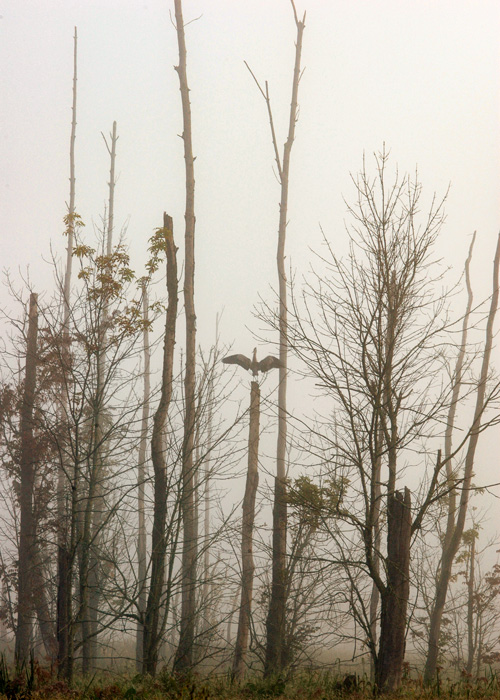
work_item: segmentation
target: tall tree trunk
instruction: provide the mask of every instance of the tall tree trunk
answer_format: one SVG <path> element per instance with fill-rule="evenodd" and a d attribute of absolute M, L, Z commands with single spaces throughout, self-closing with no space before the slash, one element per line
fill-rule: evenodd
<path fill-rule="evenodd" d="M 444 454 L 446 465 L 447 485 L 449 489 L 448 506 L 446 528 L 442 546 L 442 555 L 449 548 L 455 526 L 455 520 L 457 513 L 457 490 L 455 486 L 456 478 L 453 473 L 452 454 L 452 445 L 456 411 L 462 384 L 462 374 L 466 351 L 469 321 L 473 302 L 473 293 L 470 280 L 470 265 L 476 233 L 474 233 L 469 250 L 464 269 L 467 292 L 467 303 L 462 326 L 461 340 L 453 377 L 452 394 L 449 408 L 445 433 Z M 431 613 L 431 617 L 428 642 L 429 646 L 426 662 L 426 669 L 425 676 L 427 685 L 434 679 L 439 651 L 439 639 L 441 627 L 441 619 L 444 603 L 441 611 L 441 615 Z M 433 604 L 436 605 L 437 596 Z"/>
<path fill-rule="evenodd" d="M 84 504 L 81 536 L 78 541 L 79 555 L 79 568 L 78 572 L 79 592 L 79 606 L 77 618 L 82 645 L 82 674 L 87 674 L 90 670 L 90 647 L 89 643 L 90 635 L 90 626 L 89 603 L 90 599 L 89 580 L 92 540 L 92 521 L 93 509 L 96 487 L 96 477 L 97 467 L 96 463 L 97 443 L 100 433 L 100 428 L 94 416 L 90 449 L 91 455 L 88 461 L 88 490 Z M 81 498 L 82 492 L 78 490 Z"/>
<path fill-rule="evenodd" d="M 371 489 L 372 509 L 370 524 L 373 529 L 375 550 L 372 560 L 373 564 L 374 587 L 376 586 L 379 572 L 380 532 L 380 480 L 382 444 L 386 447 L 388 466 L 387 497 L 388 552 L 386 569 L 387 573 L 387 583 L 380 592 L 382 601 L 379 652 L 376 659 L 372 647 L 372 662 L 375 681 L 379 688 L 395 689 L 400 686 L 404 653 L 404 638 L 406 627 L 406 614 L 409 591 L 409 581 L 404 578 L 409 575 L 411 525 L 410 492 L 405 488 L 404 504 L 409 499 L 406 511 L 399 505 L 403 500 L 401 493 L 395 493 L 397 473 L 398 439 L 398 406 L 393 386 L 394 376 L 394 358 L 396 347 L 396 331 L 400 310 L 396 274 L 383 252 L 380 257 L 381 272 L 386 283 L 384 310 L 380 319 L 380 332 L 384 350 L 383 370 L 381 375 L 382 385 L 382 403 L 377 405 L 379 425 L 376 429 L 377 437 L 376 462 L 373 469 Z M 376 613 L 379 600 L 376 593 L 372 589 L 370 617 L 373 645 L 376 638 Z M 394 625 L 391 617 L 394 605 Z"/>
<path fill-rule="evenodd" d="M 411 525 L 411 499 L 410 492 L 406 487 L 404 497 L 399 491 L 388 495 L 388 512 L 387 559 L 386 563 L 387 573 L 387 585 L 382 595 L 380 644 L 378 658 L 376 679 L 378 690 L 391 692 L 398 689 L 401 683 L 405 648 L 405 639 L 408 601 L 409 597 L 409 576 Z"/>
<path fill-rule="evenodd" d="M 252 380 L 251 389 L 249 424 L 248 466 L 246 486 L 243 503 L 241 560 L 242 566 L 241 598 L 236 642 L 232 673 L 234 678 L 238 680 L 242 679 L 245 672 L 253 593 L 253 580 L 255 567 L 253 557 L 253 531 L 255 516 L 255 504 L 259 478 L 258 467 L 259 450 L 260 388 L 258 382 Z"/>
<path fill-rule="evenodd" d="M 144 353 L 144 388 L 141 423 L 141 431 L 138 460 L 138 541 L 137 545 L 138 561 L 138 617 L 136 643 L 136 672 L 142 671 L 143 654 L 144 619 L 146 610 L 147 596 L 146 577 L 147 573 L 146 552 L 145 494 L 145 484 L 147 473 L 146 465 L 147 453 L 147 440 L 149 417 L 150 395 L 150 362 L 151 356 L 148 323 L 148 293 L 146 284 L 143 284 L 143 319 L 145 323 L 143 335 Z"/>
<path fill-rule="evenodd" d="M 371 502 L 372 516 L 370 519 L 373 529 L 373 544 L 374 550 L 372 558 L 373 564 L 373 570 L 377 577 L 380 575 L 381 530 L 380 521 L 381 493 L 381 451 L 383 442 L 381 431 L 378 431 L 379 438 L 376 443 L 376 459 L 373 471 L 371 490 Z M 369 614 L 370 636 L 369 642 L 370 646 L 370 674 L 372 682 L 375 681 L 377 637 L 377 633 L 378 613 L 380 601 L 380 591 L 375 579 L 372 583 L 372 589 L 370 599 Z"/>
<path fill-rule="evenodd" d="M 184 384 L 185 409 L 184 418 L 184 431 L 182 457 L 182 489 L 181 506 L 183 529 L 182 569 L 181 578 L 182 598 L 181 605 L 180 636 L 173 667 L 178 671 L 186 671 L 192 669 L 196 606 L 196 584 L 197 534 L 194 501 L 194 446 L 196 411 L 195 396 L 196 370 L 196 320 L 194 296 L 195 244 L 195 223 L 194 202 L 195 188 L 192 140 L 191 112 L 186 67 L 186 47 L 181 0 L 174 0 L 176 26 L 179 51 L 179 64 L 176 68 L 179 78 L 182 102 L 185 173 L 186 200 L 185 215 L 185 258 L 184 297 L 186 332 L 186 354 Z"/>
<path fill-rule="evenodd" d="M 477 389 L 474 418 L 470 433 L 464 467 L 463 478 L 460 489 L 460 499 L 454 527 L 447 534 L 441 560 L 441 566 L 437 583 L 435 597 L 431 613 L 430 621 L 428 647 L 424 676 L 424 683 L 429 686 L 435 678 L 439 651 L 439 640 L 443 613 L 452 572 L 453 563 L 460 544 L 464 529 L 473 472 L 475 454 L 481 428 L 482 417 L 485 406 L 486 386 L 493 340 L 494 321 L 498 305 L 499 291 L 500 235 L 498 236 L 493 269 L 493 289 L 487 323 L 486 334 L 480 378 Z"/>
<path fill-rule="evenodd" d="M 116 182 L 115 179 L 116 152 L 116 146 L 118 138 L 117 133 L 117 122 L 114 120 L 112 127 L 110 146 L 109 147 L 105 137 L 103 136 L 110 158 L 110 179 L 108 185 L 109 189 L 108 204 L 108 216 L 106 236 L 106 255 L 111 257 L 113 245 L 114 219 L 114 194 Z"/>
<path fill-rule="evenodd" d="M 210 531 L 211 497 L 210 485 L 211 473 L 211 453 L 213 441 L 214 396 L 214 382 L 215 378 L 214 367 L 217 355 L 217 344 L 218 338 L 217 321 L 216 328 L 216 342 L 213 350 L 213 354 L 208 361 L 203 363 L 203 374 L 200 383 L 198 417 L 204 416 L 204 429 L 206 437 L 197 443 L 197 450 L 202 445 L 202 455 L 196 460 L 202 477 L 203 489 L 203 559 L 201 577 L 201 590 L 198 596 L 198 617 L 197 622 L 199 626 L 198 639 L 201 641 L 195 657 L 196 662 L 204 657 L 211 640 L 207 635 L 212 628 L 213 620 L 211 614 L 211 591 L 213 587 L 213 581 L 210 575 Z M 197 432 L 200 433 L 202 427 L 199 422 Z M 201 494 L 196 500 L 201 502 Z"/>
<path fill-rule="evenodd" d="M 476 622 L 476 647 L 477 651 L 476 656 L 476 679 L 479 679 L 480 675 L 482 658 L 483 656 L 483 633 L 484 631 L 482 619 L 482 612 L 478 610 L 478 614 Z"/>
<path fill-rule="evenodd" d="M 57 648 L 56 631 L 53 616 L 51 612 L 49 598 L 49 593 L 47 589 L 47 581 L 45 569 L 40 550 L 40 544 L 37 538 L 36 525 L 35 526 L 35 539 L 33 549 L 33 567 L 32 574 L 33 596 L 33 603 L 47 659 L 53 662 L 57 657 Z"/>
<path fill-rule="evenodd" d="M 271 593 L 266 628 L 267 633 L 265 667 L 265 675 L 280 672 L 282 667 L 282 652 L 285 629 L 286 601 L 286 542 L 287 520 L 286 475 L 287 419 L 287 372 L 288 350 L 287 319 L 287 282 L 285 266 L 285 248 L 288 208 L 288 196 L 291 149 L 294 141 L 298 102 L 298 90 L 301 71 L 300 65 L 303 33 L 305 25 L 305 13 L 303 20 L 299 22 L 293 1 L 292 2 L 297 31 L 295 59 L 289 120 L 288 136 L 284 146 L 282 166 L 279 161 L 276 139 L 272 128 L 281 186 L 281 192 L 277 255 L 277 265 L 279 288 L 279 358 L 281 363 L 279 371 L 278 411 L 277 467 L 274 492 L 272 555 L 272 574 Z"/>
<path fill-rule="evenodd" d="M 61 463 L 58 470 L 57 481 L 58 558 L 57 595 L 57 609 L 58 675 L 71 681 L 72 673 L 72 642 L 71 638 L 72 598 L 72 564 L 73 556 L 69 545 L 70 536 L 69 531 L 75 523 L 70 523 L 68 529 L 68 516 L 74 517 L 74 511 L 69 514 L 67 508 L 67 474 L 71 474 L 71 468 L 66 451 L 63 445 Z M 77 30 L 75 26 L 74 37 L 74 56 L 72 121 L 70 144 L 70 194 L 67 219 L 67 233 L 68 239 L 66 265 L 63 290 L 63 330 L 62 371 L 65 376 L 69 365 L 70 343 L 69 325 L 70 313 L 70 297 L 75 221 L 75 149 L 76 127 L 77 85 Z M 63 376 L 61 415 L 63 422 L 68 422 L 69 413 L 68 378 Z"/>
<path fill-rule="evenodd" d="M 468 652 L 466 670 L 467 674 L 471 675 L 473 668 L 475 652 L 475 646 L 474 609 L 475 575 L 475 561 L 476 553 L 475 546 L 476 542 L 475 531 L 472 529 L 472 539 L 470 547 L 470 552 L 469 569 L 467 573 L 467 587 L 468 591 L 467 604 L 467 624 Z"/>
<path fill-rule="evenodd" d="M 161 638 L 159 631 L 159 620 L 164 582 L 166 538 L 167 492 L 166 458 L 163 440 L 163 436 L 168 416 L 168 412 L 172 394 L 173 374 L 173 364 L 178 297 L 176 250 L 173 235 L 173 223 L 171 217 L 165 214 L 163 230 L 167 260 L 167 274 L 168 304 L 166 318 L 161 391 L 160 402 L 154 416 L 151 449 L 151 453 L 154 472 L 154 504 L 151 561 L 151 576 L 144 622 L 143 663 L 143 673 L 155 675 L 158 658 L 158 651 Z"/>
<path fill-rule="evenodd" d="M 211 501 L 210 485 L 211 471 L 211 452 L 213 440 L 213 426 L 214 398 L 213 375 L 209 379 L 208 401 L 207 432 L 207 447 L 205 452 L 204 471 L 204 533 L 203 531 L 204 543 L 203 572 L 203 599 L 207 602 L 209 598 L 210 580 L 209 571 L 210 573 L 210 523 Z"/>
<path fill-rule="evenodd" d="M 444 447 L 444 457 L 446 464 L 447 485 L 450 490 L 448 498 L 448 508 L 446 528 L 443 544 L 443 549 L 448 547 L 452 536 L 455 524 L 457 497 L 457 491 L 455 487 L 456 478 L 454 474 L 452 459 L 452 446 L 456 412 L 462 387 L 463 369 L 466 354 L 469 323 L 473 301 L 473 292 L 470 277 L 470 264 L 472 259 L 473 249 L 476 237 L 476 232 L 474 232 L 468 253 L 464 268 L 467 297 L 467 302 L 462 327 L 461 339 L 452 382 L 452 393 L 446 425 Z"/>
<path fill-rule="evenodd" d="M 105 474 L 104 456 L 106 452 L 103 436 L 103 413 L 106 367 L 106 351 L 108 316 L 108 304 L 106 299 L 103 306 L 101 325 L 99 332 L 100 346 L 97 358 L 98 365 L 95 408 L 95 423 L 96 435 L 93 453 L 93 469 L 90 477 L 94 483 L 93 501 L 90 505 L 92 522 L 88 572 L 86 578 L 88 589 L 87 631 L 82 640 L 82 670 L 84 674 L 93 672 L 96 665 L 98 640 L 98 613 L 100 597 L 99 564 L 99 549 L 105 509 L 103 489 Z M 110 158 L 110 172 L 108 206 L 108 214 L 105 241 L 105 253 L 109 258 L 112 254 L 113 244 L 115 173 L 117 134 L 117 122 L 113 121 L 110 147 L 103 135 Z"/>
<path fill-rule="evenodd" d="M 30 293 L 29 317 L 23 398 L 21 408 L 20 423 L 21 445 L 20 468 L 20 519 L 18 577 L 18 613 L 15 646 L 16 667 L 20 668 L 28 662 L 30 654 L 33 617 L 33 579 L 35 528 L 33 505 L 36 456 L 35 457 L 33 414 L 36 385 L 38 318 L 37 294 Z"/>

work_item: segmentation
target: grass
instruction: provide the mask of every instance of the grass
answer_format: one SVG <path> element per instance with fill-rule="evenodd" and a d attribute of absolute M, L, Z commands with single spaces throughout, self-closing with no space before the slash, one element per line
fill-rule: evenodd
<path fill-rule="evenodd" d="M 18 673 L 14 673 L 8 668 L 4 658 L 0 656 L 0 700 L 333 700 L 344 698 L 348 700 L 367 700 L 374 697 L 374 690 L 369 682 L 350 676 L 340 677 L 330 673 L 310 672 L 299 673 L 288 681 L 278 678 L 263 679 L 259 677 L 251 678 L 240 684 L 233 684 L 227 676 L 204 679 L 193 677 L 180 677 L 164 671 L 155 678 L 139 676 L 125 677 L 110 682 L 109 677 L 102 675 L 87 681 L 78 678 L 71 689 L 33 661 Z M 455 682 L 439 679 L 431 688 L 423 688 L 418 680 L 406 679 L 399 691 L 391 696 L 403 700 L 431 700 L 452 698 L 458 700 L 500 700 L 499 677 L 491 671 L 488 677 L 475 682 L 465 676 Z"/>

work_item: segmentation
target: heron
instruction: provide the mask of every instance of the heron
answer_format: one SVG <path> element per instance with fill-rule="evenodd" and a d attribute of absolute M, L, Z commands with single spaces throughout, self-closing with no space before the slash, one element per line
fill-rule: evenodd
<path fill-rule="evenodd" d="M 282 362 L 277 358 L 271 355 L 269 355 L 260 361 L 257 361 L 257 348 L 254 347 L 252 359 L 242 354 L 237 354 L 226 357 L 222 360 L 223 363 L 228 364 L 238 364 L 246 370 L 251 371 L 254 377 L 257 377 L 259 372 L 264 373 L 275 368 L 280 368 L 284 366 Z"/>

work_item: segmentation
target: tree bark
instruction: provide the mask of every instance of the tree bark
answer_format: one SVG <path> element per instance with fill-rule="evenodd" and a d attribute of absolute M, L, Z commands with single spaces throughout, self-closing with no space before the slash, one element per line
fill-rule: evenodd
<path fill-rule="evenodd" d="M 380 572 L 381 527 L 380 519 L 381 495 L 381 469 L 382 461 L 380 453 L 383 439 L 382 431 L 377 431 L 379 438 L 376 442 L 376 458 L 373 468 L 371 488 L 371 512 L 370 525 L 373 531 L 373 555 L 372 553 L 373 571 L 378 579 Z M 377 634 L 378 613 L 380 601 L 380 591 L 376 580 L 373 580 L 369 609 L 369 622 L 370 636 L 369 640 L 370 652 L 370 673 L 371 681 L 375 682 L 376 662 Z"/>
<path fill-rule="evenodd" d="M 487 322 L 485 343 L 481 371 L 477 391 L 474 418 L 469 437 L 462 482 L 460 490 L 460 500 L 455 525 L 447 537 L 446 546 L 443 547 L 441 566 L 437 583 L 435 597 L 431 613 L 427 655 L 424 673 L 424 683 L 429 686 L 435 678 L 439 651 L 439 639 L 443 614 L 454 560 L 460 544 L 464 529 L 473 472 L 475 453 L 481 429 L 482 416 L 485 407 L 486 385 L 493 342 L 494 321 L 498 305 L 499 293 L 500 238 L 499 234 L 497 244 L 493 268 L 493 289 Z"/>
<path fill-rule="evenodd" d="M 112 125 L 111 142 L 111 147 L 109 147 L 107 142 L 103 135 L 103 137 L 110 157 L 110 179 L 108 185 L 109 189 L 108 204 L 108 217 L 106 237 L 106 253 L 109 257 L 112 253 L 112 247 L 114 227 L 114 194 L 116 181 L 115 180 L 116 146 L 118 138 L 117 133 L 117 123 L 115 120 Z"/>
<path fill-rule="evenodd" d="M 33 606 L 33 569 L 34 563 L 35 525 L 33 507 L 36 457 L 35 453 L 33 416 L 36 385 L 38 318 L 37 294 L 31 293 L 30 298 L 24 388 L 20 419 L 21 448 L 20 465 L 20 523 L 18 577 L 18 613 L 15 646 L 16 667 L 19 669 L 28 663 L 31 649 Z"/>
<path fill-rule="evenodd" d="M 444 444 L 444 457 L 446 464 L 446 473 L 449 490 L 447 522 L 443 545 L 444 549 L 449 546 L 455 524 L 457 496 L 457 491 L 454 487 L 455 479 L 453 474 L 452 453 L 453 435 L 455 424 L 456 409 L 458 405 L 462 383 L 463 367 L 466 355 L 468 330 L 473 301 L 473 292 L 470 279 L 470 266 L 476 235 L 474 231 L 464 268 L 467 297 L 467 303 L 462 326 L 461 340 L 453 377 L 451 402 L 449 407 Z"/>
<path fill-rule="evenodd" d="M 36 525 L 35 526 L 35 538 L 33 550 L 33 568 L 32 572 L 33 598 L 33 603 L 47 659 L 52 660 L 56 659 L 57 655 L 57 646 L 56 633 L 53 615 L 51 613 L 49 598 L 49 592 L 47 588 L 47 578 L 45 577 L 44 564 L 40 550 L 40 544 L 37 538 Z"/>
<path fill-rule="evenodd" d="M 277 146 L 271 119 L 271 125 L 281 185 L 281 192 L 277 255 L 277 265 L 279 288 L 279 357 L 281 365 L 279 369 L 278 415 L 277 462 L 274 492 L 272 553 L 272 574 L 271 593 L 266 626 L 267 635 L 265 665 L 264 672 L 266 676 L 280 672 L 282 668 L 282 653 L 285 628 L 286 602 L 286 540 L 287 518 L 286 475 L 287 419 L 287 372 L 288 350 L 287 319 L 287 282 L 285 266 L 285 248 L 287 223 L 290 162 L 291 151 L 295 135 L 295 127 L 297 119 L 298 92 L 301 70 L 300 65 L 303 33 L 305 26 L 305 14 L 302 21 L 298 20 L 294 4 L 292 3 L 297 31 L 295 59 L 289 120 L 288 136 L 284 146 L 283 163 L 279 162 Z M 266 101 L 270 110 L 268 95 Z"/>
<path fill-rule="evenodd" d="M 77 616 L 77 622 L 81 636 L 82 648 L 82 672 L 84 676 L 90 672 L 90 622 L 89 605 L 90 597 L 89 580 L 92 540 L 92 515 L 96 486 L 96 475 L 97 467 L 95 463 L 96 451 L 96 444 L 99 433 L 99 426 L 94 416 L 92 442 L 90 449 L 93 453 L 93 457 L 90 461 L 88 477 L 89 482 L 83 517 L 81 537 L 78 538 L 79 558 L 78 580 L 79 584 L 79 607 Z"/>
<path fill-rule="evenodd" d="M 249 424 L 248 467 L 246 485 L 243 503 L 242 526 L 242 547 L 241 552 L 242 572 L 241 597 L 238 626 L 232 673 L 234 679 L 241 680 L 245 672 L 253 593 L 253 580 L 255 567 L 253 557 L 253 531 L 255 516 L 255 504 L 259 478 L 258 468 L 259 446 L 260 400 L 260 388 L 258 382 L 252 380 L 251 389 Z"/>
<path fill-rule="evenodd" d="M 405 651 L 405 641 L 407 610 L 409 595 L 409 574 L 411 527 L 411 500 L 410 491 L 405 487 L 404 498 L 400 491 L 388 496 L 388 525 L 387 546 L 388 550 L 386 563 L 387 573 L 387 586 L 382 595 L 381 624 L 380 642 L 376 682 L 379 690 L 392 692 L 398 689 L 401 683 L 403 663 Z"/>
<path fill-rule="evenodd" d="M 184 383 L 184 396 L 185 402 L 183 446 L 182 455 L 182 488 L 181 507 L 183 527 L 183 540 L 181 586 L 182 590 L 180 632 L 180 638 L 174 661 L 174 670 L 183 672 L 191 669 L 193 664 L 193 651 L 195 627 L 196 601 L 195 597 L 196 587 L 197 535 L 194 498 L 194 446 L 196 411 L 195 394 L 196 372 L 196 319 L 194 297 L 195 246 L 195 225 L 194 202 L 195 189 L 191 118 L 191 111 L 186 66 L 186 48 L 181 0 L 174 0 L 176 26 L 179 51 L 179 64 L 176 68 L 179 78 L 182 103 L 183 125 L 182 137 L 184 145 L 186 201 L 185 212 L 185 258 L 184 299 L 186 326 L 186 353 Z"/>
<path fill-rule="evenodd" d="M 151 448 L 151 454 L 154 472 L 154 504 L 151 561 L 151 576 L 144 622 L 143 663 L 143 673 L 155 675 L 160 641 L 159 622 L 164 581 L 166 540 L 167 490 L 166 457 L 163 442 L 163 434 L 166 426 L 173 385 L 173 364 L 178 297 L 176 250 L 173 235 L 173 225 L 171 217 L 164 213 L 164 231 L 167 262 L 167 274 L 168 304 L 166 318 L 163 361 L 161 395 L 159 404 L 153 419 L 153 430 Z"/>
<path fill-rule="evenodd" d="M 469 569 L 467 573 L 467 587 L 468 591 L 467 604 L 467 626 L 468 648 L 466 671 L 469 676 L 472 674 L 475 652 L 474 607 L 475 579 L 475 566 L 476 548 L 475 550 L 476 539 L 474 530 L 472 530 L 471 536 L 472 538 L 469 555 Z"/>
<path fill-rule="evenodd" d="M 144 619 L 146 610 L 147 598 L 146 577 L 147 573 L 146 556 L 145 490 L 147 449 L 147 438 L 149 418 L 150 388 L 150 347 L 148 323 L 148 296 L 146 284 L 143 284 L 143 317 L 145 324 L 143 335 L 144 351 L 144 390 L 141 423 L 141 432 L 139 448 L 138 465 L 138 539 L 137 547 L 138 557 L 138 617 L 136 643 L 136 669 L 138 673 L 142 670 L 143 658 Z"/>
<path fill-rule="evenodd" d="M 211 477 L 211 452 L 213 440 L 213 424 L 214 402 L 214 378 L 212 374 L 209 378 L 208 403 L 209 403 L 207 421 L 207 442 L 206 455 L 204 463 L 204 530 L 203 534 L 204 540 L 203 575 L 203 599 L 208 602 L 211 582 L 209 573 L 210 571 L 210 548 L 209 544 L 210 538 L 210 525 L 211 503 L 210 481 Z"/>

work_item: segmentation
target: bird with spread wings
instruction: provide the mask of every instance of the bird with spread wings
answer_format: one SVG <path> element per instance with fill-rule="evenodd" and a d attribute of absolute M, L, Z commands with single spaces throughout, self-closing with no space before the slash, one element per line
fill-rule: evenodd
<path fill-rule="evenodd" d="M 235 354 L 222 359 L 222 362 L 226 364 L 238 364 L 246 370 L 251 371 L 254 377 L 257 377 L 259 372 L 264 373 L 274 368 L 279 368 L 283 366 L 280 360 L 273 356 L 269 355 L 260 361 L 257 361 L 256 353 L 258 349 L 254 347 L 252 359 L 242 354 Z"/>

